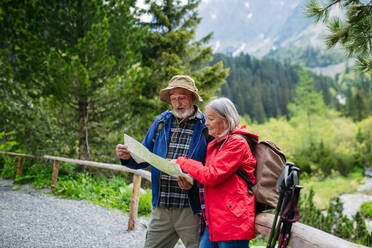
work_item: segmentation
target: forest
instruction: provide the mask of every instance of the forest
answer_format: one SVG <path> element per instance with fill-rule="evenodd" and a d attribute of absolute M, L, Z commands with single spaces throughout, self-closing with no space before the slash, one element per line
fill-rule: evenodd
<path fill-rule="evenodd" d="M 229 97 L 236 105 L 242 121 L 251 130 L 259 134 L 261 139 L 271 139 L 284 150 L 288 159 L 295 162 L 301 169 L 305 178 L 317 177 L 324 178 L 330 175 L 345 176 L 372 166 L 372 68 L 368 61 L 371 55 L 371 48 L 361 51 L 355 48 L 351 54 L 359 59 L 356 64 L 356 68 L 351 66 L 334 77 L 320 76 L 308 70 L 305 66 L 324 66 L 341 61 L 340 53 L 322 53 L 307 47 L 289 57 L 283 57 L 288 51 L 259 59 L 247 54 L 233 56 L 219 53 L 214 54 L 212 48 L 207 45 L 213 34 L 209 34 L 199 40 L 195 40 L 195 30 L 201 20 L 196 10 L 201 0 L 191 0 L 184 4 L 179 1 L 145 1 L 150 7 L 146 10 L 139 8 L 136 0 L 114 1 L 41 1 L 1 1 L 0 6 L 0 121 L 0 150 L 38 155 L 44 154 L 111 163 L 119 163 L 114 151 L 116 144 L 122 143 L 124 132 L 141 141 L 154 118 L 169 107 L 158 100 L 158 93 L 173 75 L 184 74 L 193 77 L 204 101 L 200 107 L 216 96 Z M 7 168 L 7 158 L 0 157 L 0 176 L 9 178 L 14 176 Z M 60 192 L 67 192 L 68 183 L 60 185 Z M 142 14 L 150 15 L 152 19 L 146 22 L 141 19 Z M 145 203 L 141 203 L 145 213 L 151 210 Z M 66 173 L 72 172 L 74 167 L 67 165 Z M 78 175 L 76 180 L 82 184 L 83 175 Z"/>

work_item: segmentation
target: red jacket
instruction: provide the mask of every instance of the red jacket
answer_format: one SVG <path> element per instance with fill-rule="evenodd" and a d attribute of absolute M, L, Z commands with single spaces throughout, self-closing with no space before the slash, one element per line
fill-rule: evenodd
<path fill-rule="evenodd" d="M 255 216 L 254 195 L 248 195 L 248 187 L 245 181 L 236 174 L 237 169 L 241 168 L 248 173 L 253 183 L 255 183 L 254 171 L 256 166 L 256 160 L 252 153 L 245 139 L 240 135 L 232 135 L 219 151 L 221 145 L 228 135 L 220 139 L 212 141 L 208 144 L 206 158 L 206 163 L 205 167 L 201 162 L 183 157 L 178 158 L 177 161 L 181 168 L 197 180 L 204 185 L 205 213 L 211 242 L 212 241 L 247 240 L 255 238 L 254 222 Z M 232 132 L 251 135 L 258 141 L 258 136 L 249 132 L 243 127 Z"/>

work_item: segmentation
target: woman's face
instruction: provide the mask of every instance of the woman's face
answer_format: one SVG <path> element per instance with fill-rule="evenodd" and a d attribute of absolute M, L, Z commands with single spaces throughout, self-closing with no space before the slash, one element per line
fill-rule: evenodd
<path fill-rule="evenodd" d="M 206 123 L 205 123 L 208 128 L 208 133 L 215 138 L 219 138 L 222 133 L 226 130 L 227 126 L 227 120 L 221 116 L 215 111 L 211 108 L 207 107 L 205 111 L 206 117 Z"/>

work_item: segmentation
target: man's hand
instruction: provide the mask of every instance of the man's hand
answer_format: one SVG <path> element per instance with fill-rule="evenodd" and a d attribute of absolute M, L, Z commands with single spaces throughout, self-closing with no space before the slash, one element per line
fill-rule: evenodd
<path fill-rule="evenodd" d="M 118 144 L 116 147 L 115 151 L 117 156 L 121 159 L 125 160 L 129 160 L 131 157 L 130 153 L 127 146 L 122 144 Z"/>
<path fill-rule="evenodd" d="M 186 190 L 190 190 L 192 188 L 193 184 L 190 184 L 184 177 L 180 176 L 178 176 L 177 181 L 180 188 Z"/>

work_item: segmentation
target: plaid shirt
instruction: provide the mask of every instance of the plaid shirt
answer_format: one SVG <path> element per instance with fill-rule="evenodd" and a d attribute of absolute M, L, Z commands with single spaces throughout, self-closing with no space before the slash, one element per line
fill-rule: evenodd
<path fill-rule="evenodd" d="M 175 159 L 181 156 L 186 157 L 189 151 L 189 148 L 192 137 L 193 131 L 196 123 L 196 119 L 202 119 L 202 114 L 196 106 L 195 110 L 195 114 L 185 121 L 180 123 L 176 117 L 173 118 L 172 123 L 170 136 L 170 140 L 166 157 L 168 160 Z M 159 206 L 166 208 L 182 208 L 189 207 L 189 204 L 187 192 L 179 187 L 177 182 L 177 178 L 170 176 L 162 171 L 160 179 L 160 191 Z"/>

